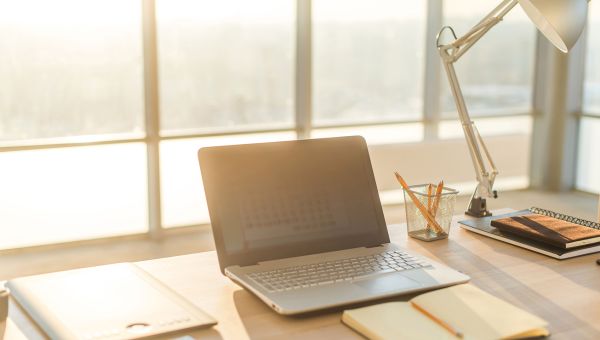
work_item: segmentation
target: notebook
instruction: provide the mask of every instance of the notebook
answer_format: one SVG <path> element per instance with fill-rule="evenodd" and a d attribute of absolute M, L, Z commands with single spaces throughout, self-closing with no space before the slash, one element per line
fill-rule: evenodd
<path fill-rule="evenodd" d="M 508 217 L 527 215 L 533 213 L 552 217 L 580 225 L 597 229 L 600 229 L 599 223 L 586 220 L 540 208 L 533 207 L 529 209 L 516 211 L 505 214 L 480 218 L 476 218 L 459 221 L 463 228 L 476 233 L 545 255 L 557 259 L 566 259 L 593 253 L 600 252 L 600 244 L 592 244 L 571 248 L 562 248 L 551 245 L 547 243 L 503 231 L 491 225 L 492 221 Z"/>
<path fill-rule="evenodd" d="M 217 324 L 215 320 L 172 290 L 132 263 L 116 264 L 19 278 L 9 281 L 7 285 L 11 294 L 51 339 L 128 339 L 145 337 L 185 329 L 211 326 Z"/>
<path fill-rule="evenodd" d="M 458 331 L 467 339 L 515 339 L 548 335 L 547 322 L 540 318 L 489 294 L 470 284 L 463 284 L 426 293 L 416 297 L 407 302 L 393 302 L 344 311 L 341 321 L 369 339 L 457 339 L 455 335 L 441 325 L 443 323 Z M 422 309 L 441 322 L 436 322 L 418 309 Z"/>
<path fill-rule="evenodd" d="M 600 230 L 590 227 L 544 215 L 531 213 L 526 215 L 509 217 L 491 221 L 491 225 L 501 230 L 555 246 L 566 249 L 591 244 L 600 243 Z"/>

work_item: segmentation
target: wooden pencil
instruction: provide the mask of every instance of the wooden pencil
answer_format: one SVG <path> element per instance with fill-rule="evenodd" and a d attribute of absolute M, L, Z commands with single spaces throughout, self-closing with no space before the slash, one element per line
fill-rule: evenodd
<path fill-rule="evenodd" d="M 428 184 L 427 187 L 427 209 L 430 214 L 432 213 L 433 203 L 434 203 L 433 200 L 432 196 L 433 186 L 432 184 Z M 427 223 L 426 228 L 428 231 L 431 230 L 431 226 L 428 224 Z M 432 214 L 434 218 L 435 218 L 435 215 Z"/>
<path fill-rule="evenodd" d="M 431 213 L 432 211 L 433 200 L 432 199 L 432 190 L 433 185 L 432 184 L 428 184 L 427 187 L 427 207 L 429 212 Z"/>
<path fill-rule="evenodd" d="M 436 190 L 434 201 L 432 209 L 432 215 L 435 219 L 437 212 L 438 208 L 439 210 L 439 205 L 441 200 L 441 196 L 443 189 L 444 184 L 443 180 L 439 182 L 437 187 Z"/>
<path fill-rule="evenodd" d="M 420 306 L 415 303 L 411 301 L 411 305 L 420 312 L 433 321 L 442 327 L 456 337 L 461 339 L 465 337 L 464 336 L 463 333 L 456 329 L 451 325 L 438 318 Z"/>

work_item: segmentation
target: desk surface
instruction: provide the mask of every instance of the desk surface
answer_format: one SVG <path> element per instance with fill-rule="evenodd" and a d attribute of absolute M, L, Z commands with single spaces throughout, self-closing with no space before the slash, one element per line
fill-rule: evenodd
<path fill-rule="evenodd" d="M 429 243 L 407 238 L 405 225 L 391 225 L 389 229 L 392 242 L 444 263 L 471 276 L 473 284 L 547 320 L 554 338 L 567 339 L 600 339 L 600 267 L 595 264 L 598 254 L 560 261 L 475 234 L 458 227 L 456 221 L 465 217 L 457 216 L 454 222 L 448 239 Z M 340 322 L 341 310 L 329 311 L 307 316 L 295 317 L 284 317 L 275 313 L 254 296 L 221 275 L 215 251 L 140 262 L 143 268 L 216 318 L 219 323 L 213 329 L 181 334 L 214 339 L 269 338 L 303 339 L 310 338 L 361 338 Z M 6 339 L 35 338 L 41 337 L 40 333 L 27 317 L 15 308 L 11 308 L 10 317 L 12 321 L 7 328 Z M 408 299 L 401 297 L 385 301 Z"/>

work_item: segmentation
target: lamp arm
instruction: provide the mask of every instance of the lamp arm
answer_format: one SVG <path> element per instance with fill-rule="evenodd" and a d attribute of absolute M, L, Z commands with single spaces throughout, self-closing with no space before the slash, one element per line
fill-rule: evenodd
<path fill-rule="evenodd" d="M 453 60 L 455 62 L 492 28 L 498 23 L 503 20 L 504 16 L 518 4 L 518 0 L 504 0 L 480 21 L 462 36 L 447 44 L 440 44 L 441 33 L 447 26 L 441 29 L 436 38 L 437 48 L 449 51 L 455 50 L 453 53 L 448 53 Z"/>
<path fill-rule="evenodd" d="M 474 128 L 477 135 L 478 141 L 482 148 L 486 156 L 486 158 L 488 162 L 491 169 L 491 172 L 489 173 L 490 187 L 494 187 L 493 186 L 495 179 L 499 172 L 498 172 L 497 168 L 494 163 L 490 153 L 481 136 L 477 128 L 473 123 L 473 128 Z"/>
<path fill-rule="evenodd" d="M 452 62 L 444 62 L 444 67 L 449 79 L 450 85 L 457 107 L 463 130 L 475 171 L 478 183 L 478 186 L 474 195 L 475 198 L 487 197 L 491 197 L 491 186 L 489 180 L 489 174 L 486 169 L 481 150 L 479 144 L 479 140 L 476 136 L 473 122 L 469 116 L 455 71 L 454 66 Z"/>
<path fill-rule="evenodd" d="M 441 33 L 448 28 L 454 33 L 451 27 L 444 27 L 437 36 L 437 45 L 450 85 L 451 89 L 457 108 L 477 178 L 478 185 L 473 195 L 473 200 L 494 196 L 493 185 L 498 172 L 490 154 L 484 142 L 469 115 L 456 73 L 454 67 L 454 63 L 487 33 L 492 28 L 503 19 L 506 14 L 518 4 L 518 0 L 504 0 L 495 8 L 470 30 L 465 34 L 459 38 L 454 35 L 454 41 L 443 45 L 440 44 Z M 486 159 L 490 166 L 492 172 L 488 172 L 482 153 L 482 148 Z M 483 212 L 489 214 L 484 203 Z"/>

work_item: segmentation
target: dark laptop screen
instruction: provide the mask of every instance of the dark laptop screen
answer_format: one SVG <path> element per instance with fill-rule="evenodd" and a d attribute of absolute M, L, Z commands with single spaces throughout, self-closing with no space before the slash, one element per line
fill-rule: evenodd
<path fill-rule="evenodd" d="M 361 246 L 369 246 L 389 242 L 366 145 L 361 137 L 336 138 L 204 148 L 200 151 L 199 156 L 212 225 L 220 260 L 227 259 L 225 266 L 233 264 L 250 264 L 267 260 Z"/>

